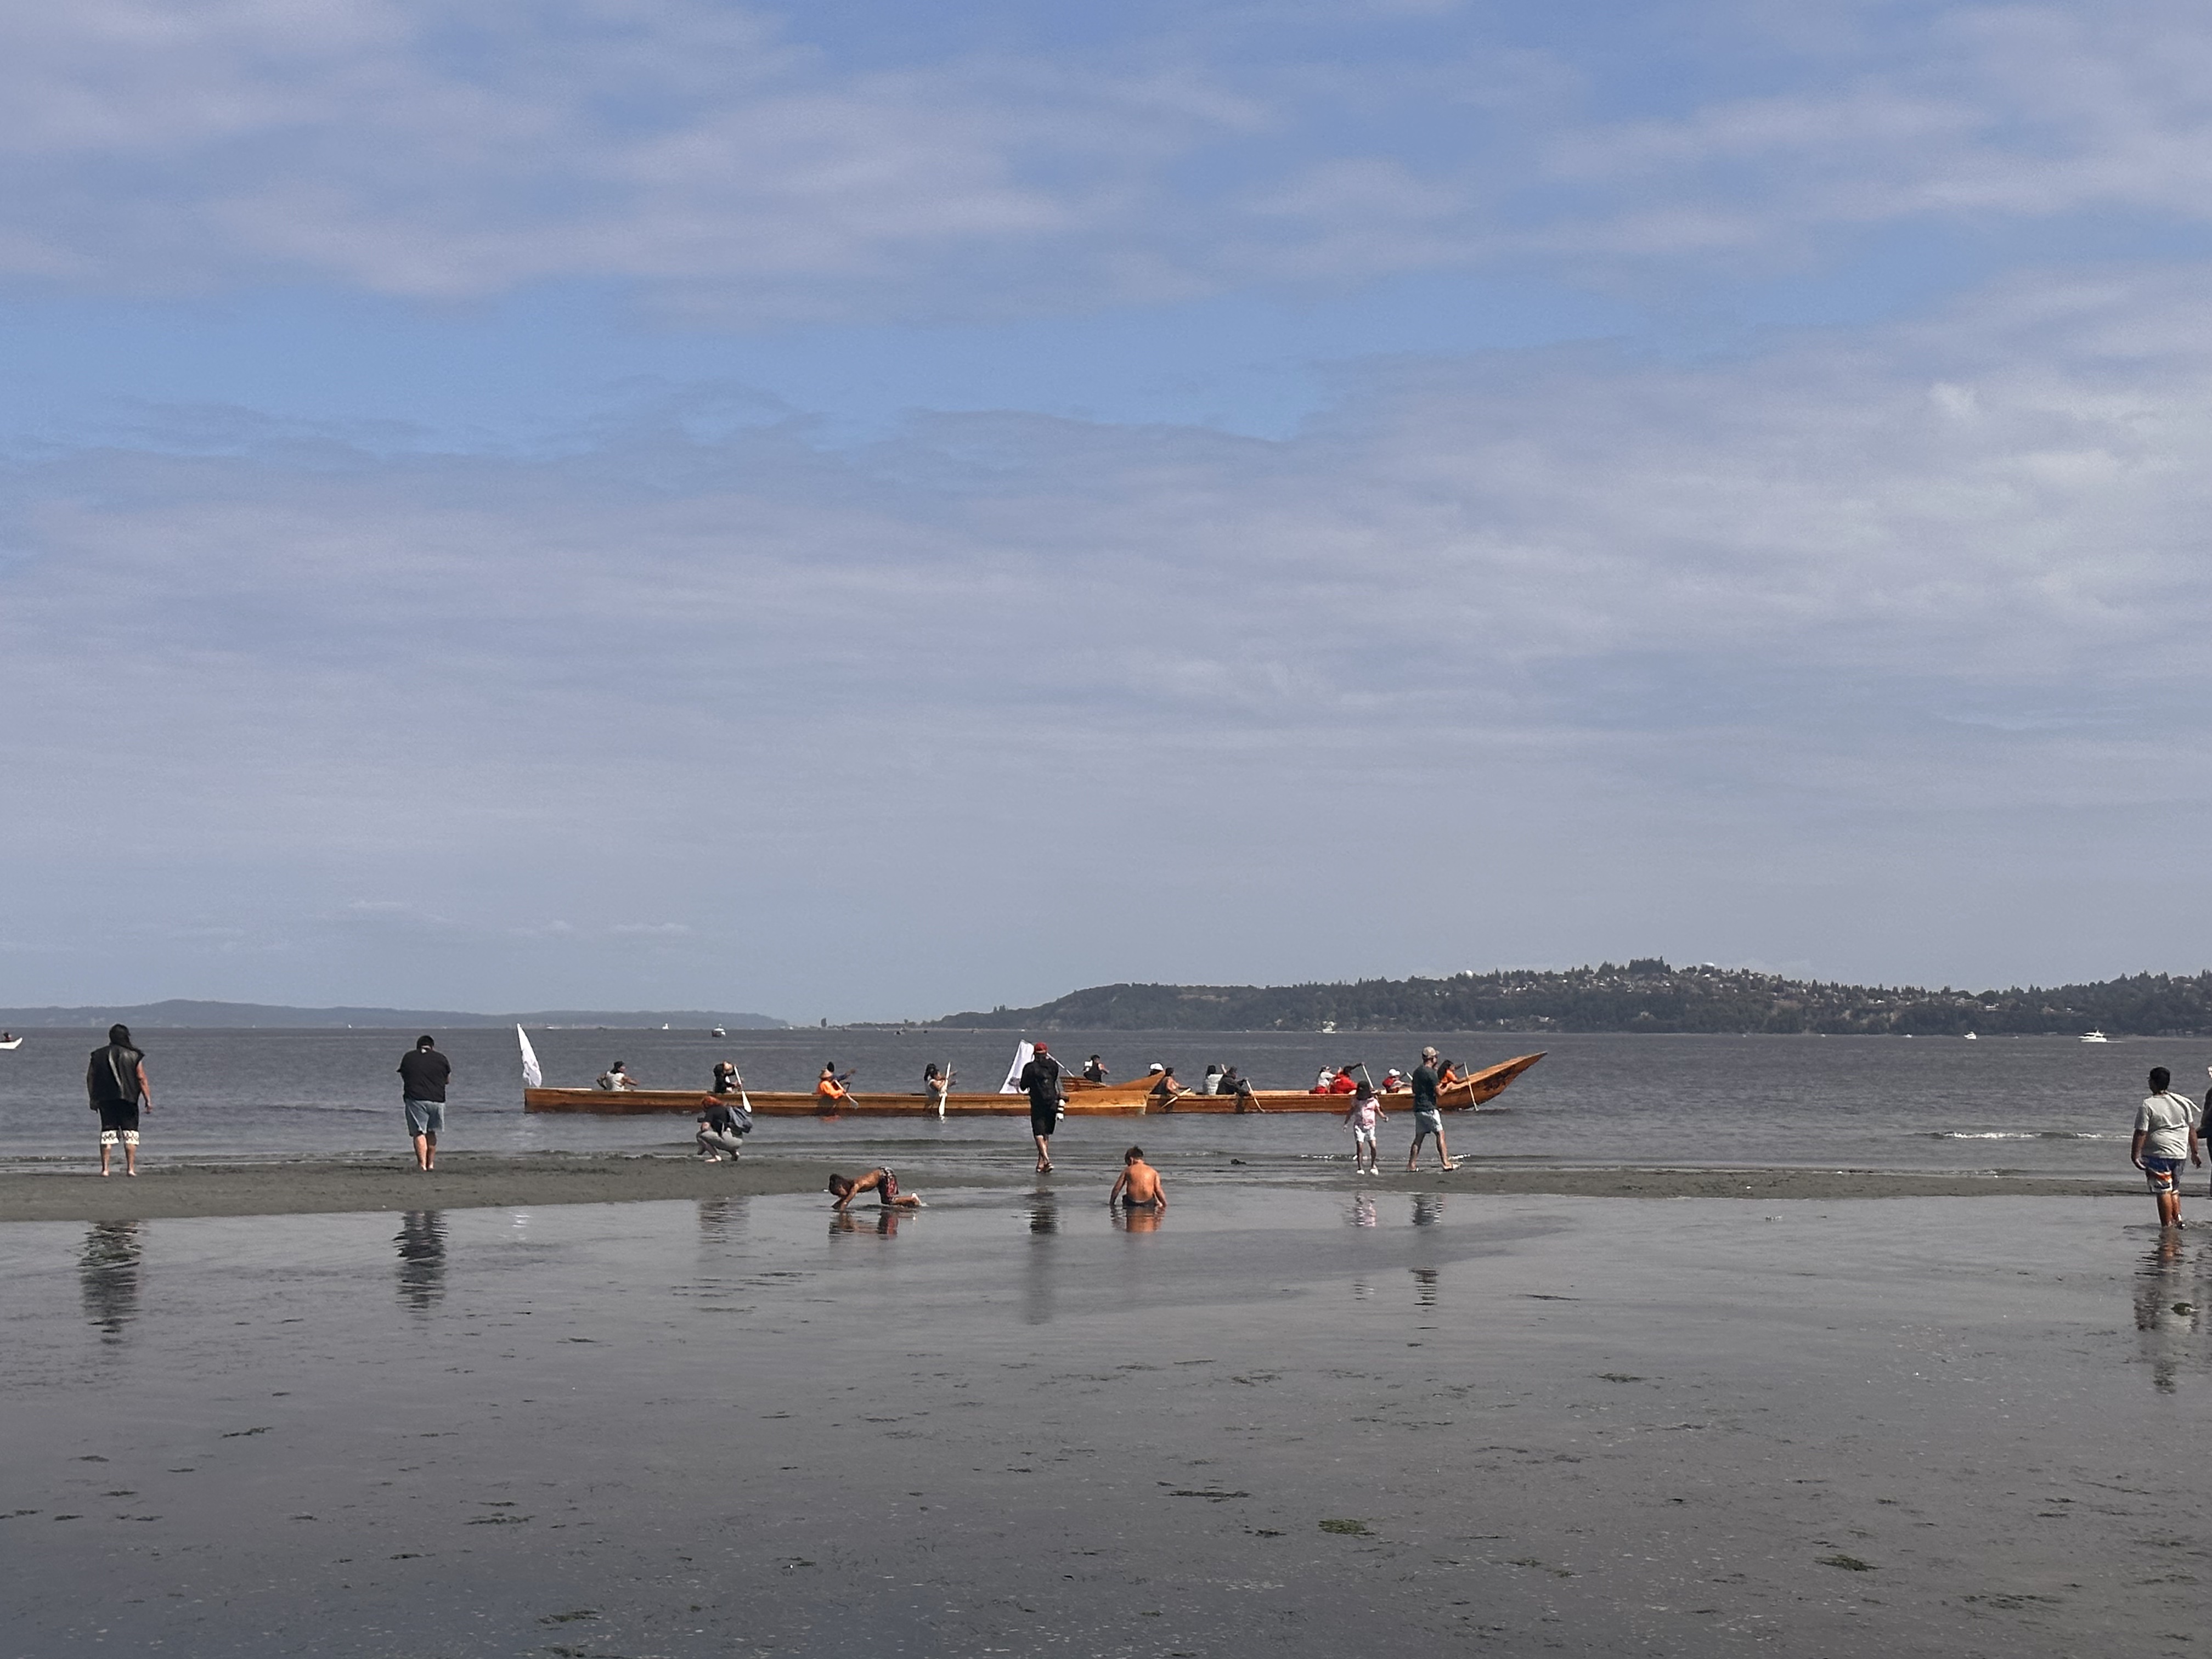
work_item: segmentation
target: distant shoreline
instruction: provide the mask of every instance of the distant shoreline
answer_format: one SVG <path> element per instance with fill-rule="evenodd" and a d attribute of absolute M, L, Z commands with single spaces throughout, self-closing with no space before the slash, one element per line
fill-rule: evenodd
<path fill-rule="evenodd" d="M 88 1159 L 32 1173 L 0 1173 L 0 1222 L 59 1222 L 365 1212 L 685 1200 L 821 1192 L 831 1165 L 828 1158 L 750 1157 L 737 1165 L 710 1165 L 686 1155 L 455 1154 L 427 1176 L 402 1164 L 307 1159 L 258 1164 L 154 1163 L 138 1179 L 99 1178 Z M 1471 1158 L 1458 1170 L 1387 1171 L 1380 1179 L 1357 1180 L 1349 1171 L 1279 1176 L 1255 1168 L 1243 1179 L 1251 1183 L 1387 1196 L 1402 1193 L 1638 1199 L 1714 1198 L 1762 1201 L 1996 1197 L 2142 1197 L 2140 1184 L 2130 1180 L 1772 1168 L 1624 1167 L 1546 1169 L 1492 1166 Z M 902 1161 L 901 1181 L 911 1190 L 1034 1186 L 1028 1173 L 939 1170 L 919 1161 Z M 1050 1184 L 1067 1200 L 1103 1197 L 1112 1170 L 1070 1168 Z M 1198 1194 L 1237 1179 L 1210 1171 L 1183 1176 Z"/>

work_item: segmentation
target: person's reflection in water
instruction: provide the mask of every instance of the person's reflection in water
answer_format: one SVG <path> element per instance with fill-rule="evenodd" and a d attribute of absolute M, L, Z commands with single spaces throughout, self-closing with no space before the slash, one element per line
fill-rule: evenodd
<path fill-rule="evenodd" d="M 738 1224 L 747 1213 L 743 1198 L 719 1196 L 699 1200 L 698 1217 L 702 1248 L 714 1249 L 727 1245 L 739 1229 Z"/>
<path fill-rule="evenodd" d="M 1420 1194 L 1413 1195 L 1412 1224 L 1416 1226 L 1426 1226 L 1438 1224 L 1443 1218 L 1443 1197 L 1440 1194 Z"/>
<path fill-rule="evenodd" d="M 1054 1315 L 1056 1245 L 1060 1227 L 1059 1208 L 1053 1194 L 1041 1191 L 1033 1194 L 1028 1218 L 1031 1240 L 1024 1266 L 1023 1318 L 1027 1324 L 1048 1323 Z"/>
<path fill-rule="evenodd" d="M 1414 1268 L 1410 1270 L 1415 1284 L 1417 1306 L 1435 1307 L 1438 1298 L 1439 1271 L 1432 1268 Z"/>
<path fill-rule="evenodd" d="M 445 1224 L 441 1212 L 411 1212 L 405 1213 L 394 1242 L 398 1261 L 398 1294 L 402 1304 L 419 1313 L 428 1313 L 442 1299 L 445 1289 L 446 1253 Z"/>
<path fill-rule="evenodd" d="M 1112 1222 L 1116 1230 L 1129 1233 L 1151 1233 L 1158 1231 L 1164 1219 L 1164 1212 L 1156 1207 L 1140 1206 L 1133 1208 L 1115 1204 L 1111 1209 Z"/>
<path fill-rule="evenodd" d="M 82 1296 L 85 1316 L 108 1342 L 120 1342 L 125 1328 L 138 1314 L 143 1244 L 140 1222 L 134 1219 L 94 1222 L 88 1228 L 80 1262 Z"/>
<path fill-rule="evenodd" d="M 2197 1303 L 2193 1279 L 2185 1261 L 2182 1239 L 2168 1234 L 2146 1255 L 2137 1269 L 2133 1304 L 2141 1352 L 2152 1369 L 2154 1386 L 2162 1392 L 2172 1392 L 2179 1373 L 2193 1361 L 2203 1364 L 2197 1352 L 2204 1323 Z"/>
<path fill-rule="evenodd" d="M 1361 1228 L 1376 1228 L 1379 1224 L 1378 1212 L 1372 1196 L 1363 1194 L 1353 1199 L 1346 1218 L 1347 1224 Z"/>
<path fill-rule="evenodd" d="M 870 1211 L 833 1211 L 830 1219 L 831 1237 L 866 1233 L 884 1237 L 895 1237 L 900 1222 L 907 1212 L 887 1206 Z"/>

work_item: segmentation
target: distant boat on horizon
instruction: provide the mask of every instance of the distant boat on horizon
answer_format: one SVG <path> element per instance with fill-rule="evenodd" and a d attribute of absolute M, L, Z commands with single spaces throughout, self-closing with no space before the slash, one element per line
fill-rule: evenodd
<path fill-rule="evenodd" d="M 20 1048 L 24 1039 L 19 1036 L 0 1036 L 0 1050 L 13 1050 Z"/>
<path fill-rule="evenodd" d="M 711 1034 L 714 1037 L 720 1039 L 726 1038 L 728 1034 L 724 1026 L 718 1024 L 712 1028 Z"/>
<path fill-rule="evenodd" d="M 2081 1042 L 2103 1044 L 2110 1042 L 2110 1038 L 2100 1030 L 2094 1030 L 2083 1035 L 2078 1039 Z"/>
<path fill-rule="evenodd" d="M 1969 1041 L 1978 1041 L 1978 1034 L 1972 1030 L 1963 1035 L 1963 1040 Z"/>

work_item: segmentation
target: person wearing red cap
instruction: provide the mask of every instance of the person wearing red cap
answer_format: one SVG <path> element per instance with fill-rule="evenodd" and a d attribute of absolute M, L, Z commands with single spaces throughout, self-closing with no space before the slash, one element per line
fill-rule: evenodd
<path fill-rule="evenodd" d="M 1031 1059 L 1022 1067 L 1018 1085 L 1028 1094 L 1030 1105 L 1030 1124 L 1037 1156 L 1036 1172 L 1041 1174 L 1053 1171 L 1048 1142 L 1060 1115 L 1063 1097 L 1062 1066 L 1049 1053 L 1048 1045 L 1041 1042 L 1034 1045 Z"/>

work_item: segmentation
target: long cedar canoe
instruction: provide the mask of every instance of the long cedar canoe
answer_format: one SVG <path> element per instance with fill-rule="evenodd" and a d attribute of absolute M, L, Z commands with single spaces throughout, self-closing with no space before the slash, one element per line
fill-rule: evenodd
<path fill-rule="evenodd" d="M 576 1112 L 607 1115 L 693 1112 L 710 1096 L 703 1091 L 635 1090 L 619 1091 L 587 1088 L 526 1088 L 524 1106 L 528 1112 Z M 1185 1093 L 1162 1107 L 1149 1103 L 1150 1079 L 1071 1090 L 1065 1103 L 1068 1117 L 1239 1114 L 1245 1109 L 1234 1097 Z M 936 1106 L 920 1094 L 854 1093 L 831 1108 L 812 1092 L 755 1092 L 749 1095 L 755 1115 L 794 1116 L 934 1116 Z M 1540 1052 L 1521 1056 L 1474 1073 L 1441 1092 L 1441 1103 L 1451 1110 L 1471 1108 L 1492 1099 L 1545 1055 Z M 1297 1091 L 1257 1091 L 1249 1098 L 1252 1108 L 1262 1113 L 1345 1113 L 1350 1097 Z M 1023 1094 L 954 1092 L 946 1097 L 946 1115 L 1027 1116 L 1030 1103 Z M 1388 1111 L 1410 1110 L 1410 1096 L 1403 1092 L 1383 1097 Z"/>

